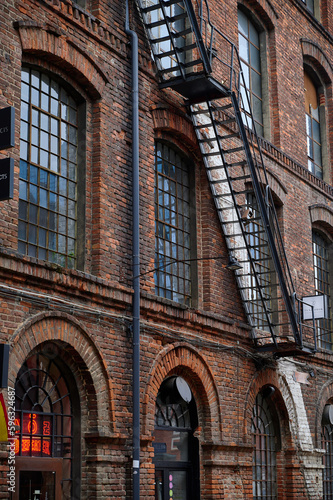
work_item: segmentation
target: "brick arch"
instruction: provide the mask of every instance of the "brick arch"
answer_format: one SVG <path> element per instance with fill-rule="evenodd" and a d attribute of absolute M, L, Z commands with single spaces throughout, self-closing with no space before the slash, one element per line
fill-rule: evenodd
<path fill-rule="evenodd" d="M 317 227 L 322 226 L 328 233 L 333 239 L 333 209 L 325 205 L 321 204 L 317 204 L 309 207 L 311 223 Z"/>
<path fill-rule="evenodd" d="M 175 374 L 182 376 L 188 383 L 193 393 L 197 404 L 199 420 L 199 425 L 201 428 L 202 436 L 205 441 L 214 439 L 221 441 L 222 435 L 221 408 L 217 388 L 211 371 L 203 357 L 193 348 L 181 343 L 166 347 L 161 351 L 152 366 L 145 390 L 143 402 L 143 433 L 146 435 L 151 435 L 154 428 L 154 423 L 155 403 L 158 391 L 164 379 Z"/>
<path fill-rule="evenodd" d="M 268 183 L 273 194 L 278 200 L 279 205 L 284 205 L 286 200 L 287 193 L 287 189 L 285 185 L 284 185 L 279 177 L 272 172 L 270 170 L 266 169 Z"/>
<path fill-rule="evenodd" d="M 324 409 L 325 405 L 330 402 L 332 405 L 333 401 L 333 378 L 324 384 L 320 391 L 317 399 L 315 421 L 315 439 L 316 447 L 320 449 L 321 447 L 321 422 Z"/>
<path fill-rule="evenodd" d="M 319 71 L 321 75 L 324 79 L 326 83 L 332 82 L 333 78 L 333 67 L 329 59 L 319 45 L 307 39 L 301 39 L 301 44 L 303 56 L 304 60 L 308 59 L 314 61 L 315 66 Z"/>
<path fill-rule="evenodd" d="M 280 415 L 286 423 L 290 419 L 296 419 L 296 413 L 291 393 L 288 387 L 275 370 L 268 368 L 260 372 L 256 373 L 249 385 L 245 400 L 243 425 L 244 441 L 251 445 L 252 445 L 251 432 L 252 413 L 256 398 L 261 389 L 268 385 L 273 387 L 277 391 L 274 395 L 273 402 L 278 410 Z M 291 439 L 288 425 L 283 425 L 283 422 L 280 422 L 281 433 L 290 443 Z"/>
<path fill-rule="evenodd" d="M 186 116 L 176 112 L 169 108 L 159 107 L 155 107 L 151 109 L 154 129 L 158 132 L 160 131 L 167 132 L 172 135 L 173 134 L 178 140 L 186 145 L 188 149 L 197 154 L 199 150 L 195 133 L 192 121 Z"/>
<path fill-rule="evenodd" d="M 62 69 L 71 73 L 80 85 L 88 91 L 92 98 L 99 99 L 103 92 L 105 85 L 108 81 L 106 74 L 86 52 L 80 47 L 69 39 L 70 38 L 60 31 L 56 31 L 54 28 L 50 29 L 47 25 L 42 25 L 32 22 L 19 21 L 14 25 L 18 30 L 23 52 L 32 54 L 46 59 L 56 65 L 61 65 Z"/>
<path fill-rule="evenodd" d="M 112 396 L 113 392 L 112 385 L 108 375 L 106 364 L 98 348 L 77 320 L 64 313 L 50 312 L 37 314 L 19 327 L 14 334 L 11 340 L 11 348 L 9 370 L 9 383 L 14 387 L 17 374 L 25 360 L 33 351 L 47 341 L 56 342 L 59 347 L 64 349 L 64 353 L 61 357 L 72 364 L 72 371 L 78 385 L 79 393 L 84 396 L 89 408 L 86 417 L 86 428 L 89 433 L 89 424 L 105 435 L 109 435 L 115 431 L 114 409 Z"/>
<path fill-rule="evenodd" d="M 269 30 L 273 29 L 276 26 L 278 18 L 279 17 L 275 9 L 272 4 L 269 0 L 258 0 L 254 1 L 246 0 L 238 0 L 238 6 L 241 5 L 245 7 L 249 12 L 253 11 L 258 18 L 258 22 L 264 23 L 265 28 Z"/>

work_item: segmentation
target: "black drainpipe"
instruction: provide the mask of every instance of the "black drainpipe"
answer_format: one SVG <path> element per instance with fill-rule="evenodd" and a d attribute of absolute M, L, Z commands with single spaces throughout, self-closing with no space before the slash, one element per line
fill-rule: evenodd
<path fill-rule="evenodd" d="M 140 500 L 140 280 L 139 229 L 139 119 L 138 96 L 138 37 L 136 33 L 129 28 L 129 11 L 128 0 L 126 0 L 126 12 L 125 31 L 127 35 L 131 36 L 132 82 L 132 182 L 133 238 L 132 244 L 133 254 L 133 343 L 133 465 L 132 474 L 133 480 L 133 500 Z"/>

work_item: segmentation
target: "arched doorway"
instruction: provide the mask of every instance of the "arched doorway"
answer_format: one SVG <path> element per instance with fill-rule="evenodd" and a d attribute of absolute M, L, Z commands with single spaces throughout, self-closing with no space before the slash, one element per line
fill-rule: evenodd
<path fill-rule="evenodd" d="M 271 386 L 265 386 L 257 396 L 253 407 L 252 416 L 251 428 L 253 447 L 253 466 L 252 470 L 253 500 L 278 500 L 277 460 L 277 453 L 280 449 L 280 434 L 278 416 L 274 404 L 271 399 L 276 389 Z"/>
<path fill-rule="evenodd" d="M 185 380 L 180 377 L 173 376 L 163 382 L 157 396 L 155 409 L 154 450 L 155 478 L 155 500 L 196 500 L 200 498 L 199 487 L 199 450 L 198 439 L 194 437 L 194 432 L 198 425 L 198 420 L 196 404 L 191 391 Z"/>
<path fill-rule="evenodd" d="M 80 456 L 79 445 L 80 419 L 78 393 L 73 375 L 68 367 L 61 359 L 59 355 L 60 350 L 55 343 L 46 343 L 43 348 L 32 353 L 23 364 L 17 376 L 15 386 L 16 408 L 16 439 L 15 443 L 16 461 L 16 489 L 13 500 L 61 500 L 79 498 L 74 492 L 73 481 L 79 479 L 80 461 L 74 459 Z"/>

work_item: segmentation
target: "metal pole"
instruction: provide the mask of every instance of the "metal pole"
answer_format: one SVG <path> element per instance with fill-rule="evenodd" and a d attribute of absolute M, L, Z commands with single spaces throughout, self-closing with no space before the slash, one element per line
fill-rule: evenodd
<path fill-rule="evenodd" d="M 132 243 L 133 247 L 133 462 L 132 466 L 133 488 L 133 500 L 140 500 L 140 275 L 139 234 L 139 119 L 138 96 L 138 38 L 136 33 L 129 28 L 129 11 L 128 0 L 126 0 L 126 12 L 125 31 L 131 38 L 132 80 L 132 183 L 133 239 Z"/>

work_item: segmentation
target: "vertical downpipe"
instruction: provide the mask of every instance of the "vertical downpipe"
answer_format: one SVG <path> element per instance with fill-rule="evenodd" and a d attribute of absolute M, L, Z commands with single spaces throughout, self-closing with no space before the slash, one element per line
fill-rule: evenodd
<path fill-rule="evenodd" d="M 125 31 L 131 38 L 132 87 L 132 185 L 133 235 L 132 247 L 133 249 L 133 354 L 133 462 L 132 466 L 133 490 L 133 500 L 140 500 L 140 275 L 139 234 L 139 119 L 138 96 L 138 37 L 136 33 L 129 28 L 129 9 L 128 0 L 126 0 L 126 12 Z"/>

